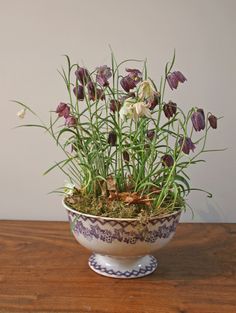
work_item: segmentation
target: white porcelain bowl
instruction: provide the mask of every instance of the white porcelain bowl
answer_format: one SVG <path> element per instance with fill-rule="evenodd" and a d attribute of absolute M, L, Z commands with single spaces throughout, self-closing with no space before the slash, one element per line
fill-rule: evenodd
<path fill-rule="evenodd" d="M 71 230 L 78 242 L 83 246 L 93 252 L 88 261 L 90 268 L 99 274 L 106 276 L 117 278 L 135 278 L 145 276 L 153 272 L 157 266 L 157 259 L 151 254 L 167 244 L 174 235 L 178 223 L 180 218 L 181 210 L 162 217 L 154 217 L 149 220 L 147 224 L 142 225 L 138 219 L 128 218 L 111 218 L 95 216 L 78 212 L 67 206 L 63 200 L 63 204 L 67 211 L 69 219 Z"/>

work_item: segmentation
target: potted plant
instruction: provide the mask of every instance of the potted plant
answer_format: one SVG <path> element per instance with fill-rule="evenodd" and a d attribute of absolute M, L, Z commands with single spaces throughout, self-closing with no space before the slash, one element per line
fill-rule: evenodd
<path fill-rule="evenodd" d="M 186 171 L 188 167 L 203 161 L 200 155 L 213 150 L 206 149 L 206 141 L 209 130 L 217 128 L 217 118 L 210 113 L 205 114 L 202 107 L 192 107 L 185 113 L 178 104 L 164 97 L 166 86 L 173 90 L 186 81 L 185 77 L 180 71 L 174 70 L 175 54 L 172 60 L 166 64 L 164 74 L 158 85 L 148 76 L 146 61 L 128 60 L 118 63 L 111 53 L 111 66 L 103 65 L 91 71 L 77 64 L 72 64 L 67 55 L 67 68 L 59 72 L 65 83 L 68 93 L 68 99 L 60 103 L 51 113 L 48 125 L 41 121 L 37 124 L 20 125 L 43 128 L 52 137 L 65 154 L 65 158 L 48 169 L 46 173 L 56 168 L 62 171 L 68 179 L 68 184 L 54 191 L 63 195 L 63 204 L 67 211 L 72 232 L 78 241 L 93 252 L 88 265 L 96 272 L 103 275 L 118 278 L 131 278 L 144 276 L 153 272 L 157 266 L 157 260 L 151 254 L 164 245 L 173 237 L 182 211 L 187 206 L 186 197 L 193 188 L 190 187 L 190 179 Z M 23 107 L 17 116 L 23 118 L 27 110 L 36 116 L 37 115 L 30 107 L 21 102 L 15 101 Z M 134 61 L 138 66 L 133 66 Z"/>

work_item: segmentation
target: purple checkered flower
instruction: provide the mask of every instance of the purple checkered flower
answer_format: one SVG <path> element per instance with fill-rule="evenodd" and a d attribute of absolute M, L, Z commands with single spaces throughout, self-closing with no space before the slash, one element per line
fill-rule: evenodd
<path fill-rule="evenodd" d="M 121 79 L 120 83 L 122 87 L 126 92 L 130 92 L 130 90 L 131 90 L 136 87 L 136 86 L 142 79 L 142 73 L 137 69 L 127 69 L 125 70 L 129 73 Z"/>
<path fill-rule="evenodd" d="M 88 82 L 87 86 L 89 99 L 91 100 L 95 100 L 95 96 L 96 90 L 95 92 L 96 88 L 95 90 L 95 84 L 91 81 L 89 82 Z"/>
<path fill-rule="evenodd" d="M 181 150 L 186 154 L 189 154 L 191 149 L 192 152 L 194 152 L 194 151 L 196 147 L 194 143 L 192 142 L 191 138 L 187 137 L 186 138 L 182 137 L 179 140 L 179 145 L 181 146 Z"/>
<path fill-rule="evenodd" d="M 78 85 L 78 86 L 73 88 L 73 91 L 75 95 L 78 100 L 83 101 L 84 99 L 84 87 L 82 85 Z"/>
<path fill-rule="evenodd" d="M 102 90 L 98 88 L 96 88 L 95 82 L 94 84 L 91 80 L 87 85 L 88 95 L 90 100 L 94 101 L 99 100 L 103 100 L 105 99 L 105 95 L 103 91 L 104 90 Z"/>
<path fill-rule="evenodd" d="M 121 85 L 123 89 L 127 92 L 128 92 L 132 89 L 136 87 L 136 83 L 131 77 L 127 76 L 126 76 L 122 78 L 120 82 Z"/>
<path fill-rule="evenodd" d="M 197 109 L 197 111 L 196 111 L 192 114 L 191 119 L 193 126 L 195 130 L 196 131 L 200 131 L 205 129 L 205 115 L 203 110 L 201 109 Z"/>
<path fill-rule="evenodd" d="M 130 77 L 136 84 L 140 82 L 142 79 L 142 74 L 140 70 L 136 69 L 128 69 L 130 68 L 126 69 L 126 72 L 128 72 L 128 77 Z"/>
<path fill-rule="evenodd" d="M 119 111 L 121 107 L 121 105 L 120 101 L 113 99 L 110 101 L 110 111 L 114 113 L 117 111 Z"/>
<path fill-rule="evenodd" d="M 174 74 L 177 78 L 179 82 L 183 83 L 187 80 L 183 74 L 179 71 L 176 71 L 172 73 L 174 73 Z"/>
<path fill-rule="evenodd" d="M 105 100 L 105 94 L 103 90 L 98 88 L 96 90 L 96 96 L 97 98 L 95 99 L 104 100 Z"/>
<path fill-rule="evenodd" d="M 175 115 L 177 110 L 177 107 L 176 103 L 175 103 L 171 101 L 168 101 L 170 102 L 164 104 L 163 109 L 165 116 L 169 119 Z"/>
<path fill-rule="evenodd" d="M 56 110 L 56 113 L 58 113 L 58 117 L 62 117 L 62 115 L 65 119 L 66 118 L 69 116 L 70 112 L 70 107 L 65 103 L 61 102 L 58 106 Z"/>
<path fill-rule="evenodd" d="M 164 166 L 168 167 L 172 167 L 174 163 L 174 160 L 172 156 L 168 154 L 164 154 L 166 155 L 162 156 L 161 160 L 163 165 Z"/>
<path fill-rule="evenodd" d="M 96 80 L 102 87 L 109 86 L 109 84 L 108 80 L 112 75 L 112 73 L 111 68 L 106 65 L 105 65 L 98 67 L 97 70 Z"/>
<path fill-rule="evenodd" d="M 210 124 L 210 126 L 214 129 L 218 128 L 217 127 L 217 118 L 213 115 L 211 114 L 208 118 L 208 120 Z"/>
<path fill-rule="evenodd" d="M 67 117 L 65 121 L 65 125 L 69 127 L 75 127 L 77 124 L 77 119 L 73 116 L 71 115 Z"/>
<path fill-rule="evenodd" d="M 75 75 L 76 77 L 82 85 L 86 85 L 89 81 L 91 81 L 89 74 L 87 69 L 80 67 L 79 66 L 75 72 Z"/>
<path fill-rule="evenodd" d="M 148 130 L 147 133 L 147 138 L 152 141 L 153 140 L 155 135 L 155 131 L 153 130 Z"/>
<path fill-rule="evenodd" d="M 183 74 L 179 71 L 175 71 L 171 73 L 167 76 L 167 81 L 171 89 L 174 90 L 172 89 L 177 89 L 178 85 L 179 82 L 183 83 L 187 80 Z"/>

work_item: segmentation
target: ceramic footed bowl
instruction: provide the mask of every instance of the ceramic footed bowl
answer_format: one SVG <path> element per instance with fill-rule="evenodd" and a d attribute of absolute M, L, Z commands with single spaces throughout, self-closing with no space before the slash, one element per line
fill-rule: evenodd
<path fill-rule="evenodd" d="M 162 217 L 154 217 L 149 220 L 147 224 L 142 225 L 138 219 L 130 218 L 111 218 L 95 216 L 78 212 L 67 206 L 63 200 L 63 204 L 67 211 L 71 230 L 76 240 L 84 247 L 93 252 L 88 261 L 90 268 L 97 273 L 106 276 L 117 278 L 137 278 L 151 274 L 157 267 L 157 260 L 152 254 L 168 243 L 175 233 L 176 228 L 180 218 L 181 210 Z"/>

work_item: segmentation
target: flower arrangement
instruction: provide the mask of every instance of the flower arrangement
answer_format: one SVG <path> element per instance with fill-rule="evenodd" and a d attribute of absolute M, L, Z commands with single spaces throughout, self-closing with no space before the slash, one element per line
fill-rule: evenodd
<path fill-rule="evenodd" d="M 191 188 L 190 179 L 186 171 L 191 166 L 204 161 L 200 156 L 209 151 L 206 147 L 208 131 L 217 128 L 218 118 L 210 113 L 205 114 L 203 109 L 198 107 L 191 107 L 186 113 L 172 100 L 166 100 L 164 96 L 166 88 L 176 89 L 188 79 L 179 71 L 173 71 L 175 60 L 175 53 L 171 62 L 166 63 L 164 74 L 158 85 L 148 76 L 146 61 L 127 60 L 118 64 L 112 52 L 111 57 L 111 66 L 103 65 L 91 71 L 77 64 L 72 64 L 67 55 L 67 68 L 59 72 L 64 81 L 68 94 L 68 100 L 60 103 L 54 111 L 50 112 L 50 122 L 46 125 L 39 117 L 40 123 L 20 126 L 28 126 L 39 127 L 48 132 L 65 154 L 65 158 L 48 169 L 46 173 L 56 168 L 62 171 L 70 182 L 55 191 L 64 195 L 66 204 L 78 211 L 95 215 L 114 217 L 162 216 L 187 207 L 186 198 L 190 191 L 197 188 Z M 36 113 L 22 102 L 15 101 L 23 107 L 18 116 L 23 118 L 27 110 L 38 117 Z M 126 63 L 139 62 L 139 69 L 131 67 L 125 68 Z"/>

